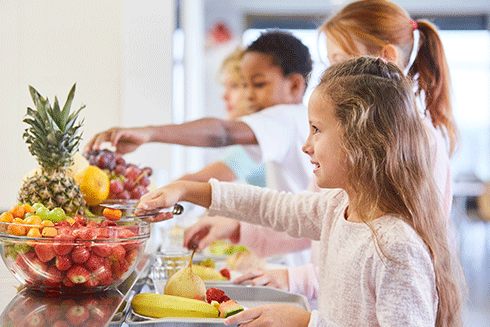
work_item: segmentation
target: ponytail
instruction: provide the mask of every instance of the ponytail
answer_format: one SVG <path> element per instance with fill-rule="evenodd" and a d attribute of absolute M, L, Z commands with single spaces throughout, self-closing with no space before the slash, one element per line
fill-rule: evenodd
<path fill-rule="evenodd" d="M 425 101 L 426 109 L 429 113 L 434 127 L 439 128 L 445 135 L 449 143 L 449 153 L 453 154 L 459 137 L 457 127 L 453 118 L 451 102 L 451 87 L 449 71 L 442 43 L 435 26 L 426 20 L 417 20 L 417 25 L 421 35 L 421 42 L 416 59 L 408 71 L 408 75 L 418 80 L 416 94 L 425 96 Z"/>

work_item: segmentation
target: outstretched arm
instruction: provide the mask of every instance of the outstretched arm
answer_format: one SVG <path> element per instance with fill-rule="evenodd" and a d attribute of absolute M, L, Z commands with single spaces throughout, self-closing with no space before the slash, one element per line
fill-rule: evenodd
<path fill-rule="evenodd" d="M 215 118 L 205 118 L 181 124 L 176 124 L 157 126 L 150 126 L 134 128 L 112 128 L 106 131 L 99 133 L 92 138 L 87 145 L 85 150 L 99 149 L 101 144 L 105 142 L 109 142 L 116 147 L 116 152 L 124 154 L 133 151 L 141 144 L 151 142 L 157 142 L 190 146 L 207 147 L 219 147 L 236 144 L 258 144 L 252 129 L 246 123 L 239 121 L 228 121 Z"/>

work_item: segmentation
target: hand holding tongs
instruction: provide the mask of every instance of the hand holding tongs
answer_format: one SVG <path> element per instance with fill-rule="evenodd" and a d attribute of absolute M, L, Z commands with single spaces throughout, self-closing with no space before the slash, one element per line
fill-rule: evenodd
<path fill-rule="evenodd" d="M 163 213 L 171 213 L 174 215 L 179 215 L 183 213 L 184 209 L 182 205 L 178 204 L 174 205 L 171 210 L 159 208 L 150 210 L 145 210 L 137 208 L 137 204 L 130 205 L 126 204 L 101 204 L 101 206 L 113 209 L 125 210 L 129 210 L 135 212 L 135 216 L 130 218 L 137 218 L 141 219 L 150 218 L 155 218 L 158 214 Z"/>

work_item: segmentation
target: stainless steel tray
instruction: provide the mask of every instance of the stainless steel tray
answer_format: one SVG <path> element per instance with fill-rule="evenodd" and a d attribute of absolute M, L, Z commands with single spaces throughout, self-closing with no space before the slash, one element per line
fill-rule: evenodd
<path fill-rule="evenodd" d="M 213 287 L 218 288 L 224 291 L 226 295 L 237 302 L 245 308 L 251 308 L 267 304 L 284 304 L 293 305 L 308 311 L 310 310 L 308 302 L 304 296 L 282 291 L 267 287 L 261 287 L 234 285 L 208 285 L 208 287 Z M 180 327 L 193 327 L 226 326 L 222 323 L 223 319 L 201 318 L 203 319 L 191 318 L 164 318 L 156 319 L 148 318 L 146 319 L 139 316 L 130 311 L 126 318 L 126 322 L 128 326 L 159 327 L 167 327 L 171 326 Z"/>

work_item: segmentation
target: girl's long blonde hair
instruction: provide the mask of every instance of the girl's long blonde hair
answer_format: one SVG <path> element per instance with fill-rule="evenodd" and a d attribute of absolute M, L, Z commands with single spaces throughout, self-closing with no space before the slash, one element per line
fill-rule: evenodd
<path fill-rule="evenodd" d="M 328 68 L 323 75 L 318 87 L 333 105 L 335 115 L 342 127 L 343 133 L 342 137 L 344 150 L 347 156 L 348 188 L 357 197 L 349 204 L 357 213 L 364 214 L 362 218 L 366 223 L 372 220 L 370 213 L 381 211 L 386 214 L 395 215 L 410 225 L 422 239 L 427 246 L 433 262 L 439 301 L 436 326 L 462 326 L 462 277 L 460 264 L 449 244 L 448 222 L 444 215 L 440 196 L 433 177 L 431 153 L 427 145 L 429 136 L 415 107 L 415 98 L 411 81 L 393 64 L 380 59 L 361 57 Z"/>
<path fill-rule="evenodd" d="M 414 61 L 408 72 L 408 76 L 416 80 L 416 94 L 425 98 L 425 108 L 429 112 L 433 125 L 441 130 L 447 138 L 451 155 L 455 149 L 459 137 L 459 133 L 452 114 L 450 76 L 443 46 L 436 27 L 426 20 L 412 20 L 406 11 L 394 3 L 384 0 L 361 0 L 349 4 L 324 22 L 318 31 L 322 33 L 336 41 L 343 51 L 352 56 L 362 55 L 356 47 L 355 42 L 364 44 L 370 55 L 376 56 L 383 46 L 390 44 L 397 46 L 400 51 L 400 55 L 405 68 L 409 63 L 410 55 L 414 46 L 420 46 Z M 420 31 L 420 40 L 419 45 L 414 45 L 414 27 Z"/>

